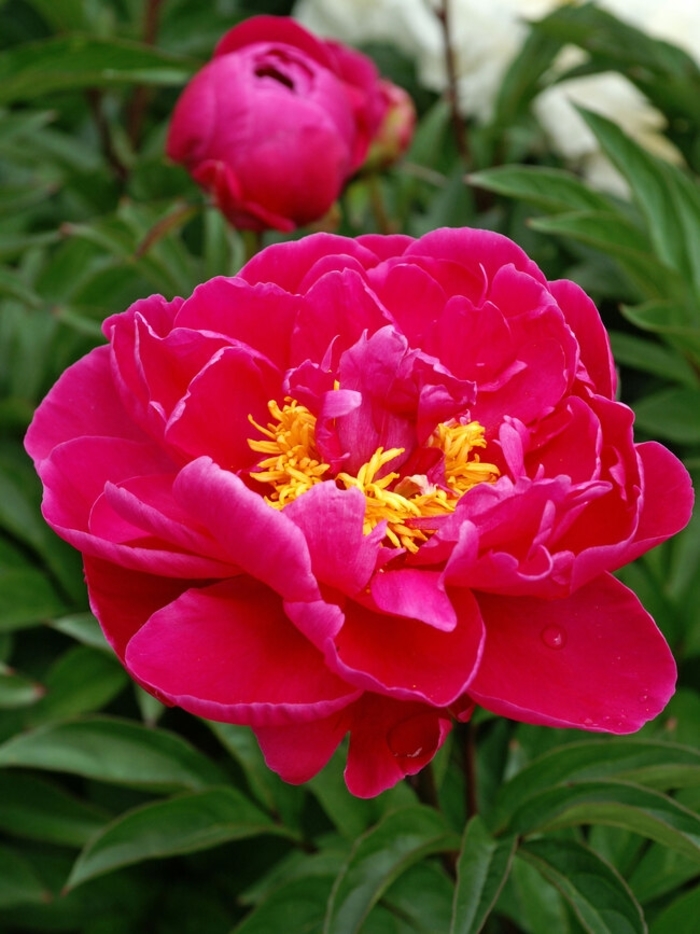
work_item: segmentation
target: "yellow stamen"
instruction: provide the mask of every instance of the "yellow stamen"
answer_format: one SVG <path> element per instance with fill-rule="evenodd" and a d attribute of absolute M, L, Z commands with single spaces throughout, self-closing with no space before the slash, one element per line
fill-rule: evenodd
<path fill-rule="evenodd" d="M 381 522 L 386 522 L 386 537 L 388 545 L 415 553 L 436 529 L 412 527 L 412 520 L 446 515 L 453 512 L 461 496 L 478 483 L 496 481 L 501 473 L 494 464 L 481 462 L 474 449 L 486 447 L 483 427 L 477 422 L 439 424 L 428 443 L 444 452 L 444 471 L 447 488 L 430 484 L 425 476 L 405 477 L 398 482 L 399 473 L 391 471 L 377 477 L 386 466 L 404 452 L 403 448 L 377 449 L 368 462 L 362 465 L 355 476 L 341 471 L 333 480 L 346 489 L 359 488 L 365 497 L 364 533 L 368 534 Z M 267 405 L 273 420 L 265 428 L 249 417 L 250 422 L 267 440 L 248 439 L 251 450 L 267 455 L 250 474 L 252 478 L 273 488 L 266 500 L 273 508 L 281 509 L 318 483 L 330 478 L 325 476 L 331 467 L 322 458 L 315 445 L 316 419 L 308 409 L 288 397 L 281 409 L 274 400 Z"/>
<path fill-rule="evenodd" d="M 481 462 L 478 453 L 472 453 L 475 448 L 485 448 L 487 443 L 484 436 L 484 429 L 479 422 L 474 421 L 466 424 L 456 422 L 452 424 L 446 423 L 439 424 L 429 442 L 429 446 L 435 446 L 441 449 L 445 455 L 444 471 L 448 485 L 458 498 L 478 483 L 485 482 L 494 483 L 501 474 L 494 464 Z"/>
<path fill-rule="evenodd" d="M 281 410 L 274 400 L 268 403 L 270 414 L 275 421 L 269 423 L 265 429 L 249 416 L 251 424 L 270 440 L 247 439 L 252 451 L 270 455 L 259 462 L 251 477 L 260 482 L 270 484 L 274 491 L 265 498 L 270 505 L 280 509 L 323 479 L 330 466 L 322 461 L 315 447 L 315 431 L 316 419 L 306 407 L 298 404 L 295 400 L 287 398 Z"/>

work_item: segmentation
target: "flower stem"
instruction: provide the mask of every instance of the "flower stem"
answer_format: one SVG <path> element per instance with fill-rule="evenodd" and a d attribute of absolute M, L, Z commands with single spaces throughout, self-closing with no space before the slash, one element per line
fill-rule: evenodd
<path fill-rule="evenodd" d="M 447 91 L 447 96 L 450 107 L 454 136 L 459 154 L 466 167 L 470 166 L 472 161 L 468 143 L 466 128 L 459 109 L 459 99 L 457 83 L 457 73 L 452 36 L 450 10 L 451 0 L 441 0 L 436 12 L 441 24 L 443 33 L 445 60 L 448 84 Z"/>
<path fill-rule="evenodd" d="M 151 94 L 151 89 L 143 85 L 138 85 L 134 90 L 128 114 L 128 134 L 131 145 L 135 152 L 138 148 L 140 143 L 146 111 Z M 162 0 L 148 0 L 145 12 L 142 42 L 146 45 L 154 45 L 157 38 L 159 23 L 159 17 Z"/>
<path fill-rule="evenodd" d="M 421 803 L 425 804 L 439 811 L 440 807 L 434 773 L 431 763 L 428 763 L 421 771 L 409 779 L 410 783 L 414 789 Z"/>
<path fill-rule="evenodd" d="M 256 255 L 262 249 L 264 244 L 262 231 L 241 230 L 239 231 L 244 247 L 244 263 L 246 263 Z"/>
<path fill-rule="evenodd" d="M 102 107 L 102 94 L 100 90 L 95 88 L 89 88 L 85 93 L 94 123 L 98 133 L 103 154 L 114 175 L 120 184 L 125 183 L 129 175 L 129 169 L 122 160 L 114 145 L 110 128 Z"/>
<path fill-rule="evenodd" d="M 463 752 L 465 787 L 465 803 L 466 819 L 470 819 L 478 813 L 477 779 L 476 770 L 476 728 L 470 720 L 465 726 Z"/>
<path fill-rule="evenodd" d="M 367 179 L 367 183 L 372 209 L 377 225 L 378 229 L 381 234 L 390 234 L 395 232 L 392 224 L 386 209 L 380 179 L 376 173 L 372 173 Z"/>

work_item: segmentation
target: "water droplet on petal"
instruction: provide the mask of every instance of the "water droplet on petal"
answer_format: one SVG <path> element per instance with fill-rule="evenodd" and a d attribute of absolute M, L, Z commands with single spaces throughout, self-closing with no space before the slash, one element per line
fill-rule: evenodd
<path fill-rule="evenodd" d="M 545 645 L 552 649 L 562 649 L 566 645 L 567 639 L 566 631 L 562 627 L 554 625 L 549 625 L 541 630 L 540 636 Z"/>
<path fill-rule="evenodd" d="M 411 761 L 422 764 L 430 759 L 435 752 L 439 738 L 439 729 L 436 716 L 430 714 L 423 714 L 409 718 L 394 725 L 389 731 L 387 737 L 387 743 L 392 753 L 405 768 Z"/>

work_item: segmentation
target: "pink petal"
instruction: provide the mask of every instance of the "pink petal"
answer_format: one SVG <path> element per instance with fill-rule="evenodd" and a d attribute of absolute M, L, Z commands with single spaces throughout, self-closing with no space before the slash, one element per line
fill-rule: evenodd
<path fill-rule="evenodd" d="M 648 442 L 635 446 L 642 465 L 644 488 L 641 515 L 635 536 L 620 562 L 627 563 L 678 532 L 688 523 L 692 512 L 694 497 L 691 478 L 683 464 L 667 449 L 656 442 Z"/>
<path fill-rule="evenodd" d="M 123 568 L 108 561 L 89 556 L 84 556 L 84 568 L 92 611 L 99 621 L 107 640 L 123 663 L 128 644 L 133 635 L 142 627 L 153 613 L 172 602 L 197 582 L 188 579 L 168 578 Z"/>
<path fill-rule="evenodd" d="M 114 438 L 82 437 L 59 445 L 44 463 L 42 470 L 45 487 L 42 509 L 46 520 L 58 534 L 84 553 L 101 557 L 124 566 L 169 576 L 200 577 L 216 577 L 228 566 L 197 554 L 188 554 L 164 541 L 148 540 L 148 536 L 139 536 L 128 544 L 122 544 L 125 527 L 114 518 L 113 524 L 103 511 L 105 505 L 99 501 L 108 483 L 118 484 L 125 480 L 152 474 L 161 475 L 171 466 L 167 458 L 154 446 Z M 96 533 L 91 526 L 92 509 L 96 509 Z M 105 533 L 108 537 L 103 539 L 99 533 Z"/>
<path fill-rule="evenodd" d="M 441 572 L 404 568 L 396 570 L 384 570 L 374 575 L 371 584 L 371 596 L 380 610 L 398 616 L 406 616 L 426 623 L 440 630 L 452 631 L 458 623 L 455 608 L 446 593 Z"/>
<path fill-rule="evenodd" d="M 451 728 L 451 718 L 444 712 L 422 704 L 401 702 L 374 694 L 365 694 L 349 711 L 351 718 L 351 733 L 345 777 L 349 791 L 357 797 L 366 798 L 372 797 L 393 786 L 407 775 L 416 774 L 431 760 L 444 741 Z"/>
<path fill-rule="evenodd" d="M 226 55 L 252 44 L 276 44 L 289 45 L 298 49 L 326 68 L 332 68 L 333 60 L 324 42 L 308 31 L 299 23 L 288 17 L 281 17 L 269 15 L 258 15 L 245 20 L 225 33 L 218 42 L 214 52 L 215 57 Z"/>
<path fill-rule="evenodd" d="M 356 238 L 357 242 L 365 248 L 375 254 L 378 260 L 384 261 L 393 257 L 400 257 L 411 244 L 415 242 L 414 238 L 404 234 L 392 234 L 388 235 L 374 234 L 363 234 Z"/>
<path fill-rule="evenodd" d="M 301 363 L 308 359 L 321 361 L 334 340 L 339 351 L 352 346 L 366 330 L 370 335 L 390 321 L 388 315 L 362 277 L 355 270 L 345 269 L 326 273 L 313 283 L 307 292 L 299 313 L 292 341 L 294 363 Z"/>
<path fill-rule="evenodd" d="M 299 298 L 291 295 L 273 283 L 261 283 L 253 286 L 236 278 L 217 277 L 197 287 L 190 298 L 185 301 L 178 313 L 176 320 L 177 327 L 198 329 L 219 333 L 254 348 L 256 353 L 264 355 L 276 366 L 283 370 L 288 367 L 291 334 L 299 306 Z"/>
<path fill-rule="evenodd" d="M 41 475 L 41 462 L 51 454 L 56 446 L 72 439 L 95 434 L 144 443 L 148 438 L 131 419 L 121 403 L 112 378 L 109 359 L 109 347 L 103 346 L 95 349 L 65 371 L 37 409 L 25 438 L 25 446 Z"/>
<path fill-rule="evenodd" d="M 249 414 L 260 424 L 265 425 L 269 419 L 268 401 L 281 396 L 281 374 L 264 358 L 250 352 L 243 347 L 228 347 L 218 353 L 193 379 L 187 394 L 177 406 L 166 428 L 165 438 L 167 443 L 190 457 L 209 456 L 225 469 L 236 470 L 252 466 L 261 456 L 250 449 L 247 439 L 262 437 L 249 420 Z"/>
<path fill-rule="evenodd" d="M 120 540 L 110 537 L 108 531 L 99 525 L 104 521 L 112 521 L 115 517 L 135 532 L 130 538 L 150 535 L 177 548 L 202 556 L 206 556 L 222 563 L 221 573 L 217 576 L 230 576 L 230 566 L 221 547 L 200 525 L 196 517 L 192 516 L 178 504 L 173 495 L 173 475 L 151 475 L 128 479 L 117 485 L 108 483 L 102 498 L 97 501 L 91 512 L 90 527 L 93 533 L 114 541 Z"/>
<path fill-rule="evenodd" d="M 482 660 L 467 693 L 479 704 L 497 714 L 528 723 L 625 734 L 635 731 L 661 711 L 673 693 L 676 677 L 675 662 L 661 633 L 634 594 L 611 575 L 603 575 L 564 599 L 548 601 L 528 597 L 510 598 L 479 593 L 478 599 L 487 630 Z"/>
<path fill-rule="evenodd" d="M 482 229 L 470 228 L 442 228 L 430 232 L 419 239 L 406 249 L 405 257 L 416 257 L 431 256 L 444 261 L 450 261 L 462 267 L 473 268 L 481 265 L 490 280 L 504 266 L 512 264 L 519 270 L 524 272 L 543 283 L 547 281 L 538 266 L 510 239 L 500 234 Z"/>
<path fill-rule="evenodd" d="M 175 497 L 209 532 L 220 544 L 231 561 L 253 577 L 269 585 L 285 599 L 292 601 L 313 601 L 320 597 L 304 535 L 297 525 L 282 513 L 269 506 L 260 495 L 251 491 L 238 477 L 220 468 L 208 458 L 202 457 L 188 465 L 181 471 L 174 485 Z"/>
<path fill-rule="evenodd" d="M 417 700 L 436 706 L 448 706 L 467 689 L 480 658 L 484 631 L 477 603 L 468 590 L 454 589 L 449 594 L 457 616 L 457 623 L 452 631 L 444 631 L 412 618 L 386 614 L 349 600 L 345 607 L 345 624 L 336 637 L 333 655 L 327 655 L 327 663 L 348 681 L 366 689 L 405 700 Z"/>
<path fill-rule="evenodd" d="M 238 275 L 248 283 L 273 282 L 289 293 L 297 293 L 302 291 L 301 284 L 304 279 L 315 281 L 314 265 L 328 255 L 335 256 L 337 262 L 341 260 L 343 255 L 357 259 L 365 267 L 376 265 L 376 256 L 369 250 L 359 245 L 356 240 L 326 233 L 316 233 L 288 243 L 273 244 L 257 254 L 242 268 Z"/>
<path fill-rule="evenodd" d="M 310 555 L 313 574 L 320 582 L 338 589 L 341 593 L 351 596 L 362 590 L 367 584 L 376 566 L 378 545 L 375 536 L 367 536 L 363 533 L 365 498 L 359 489 L 341 490 L 333 482 L 316 485 L 284 509 L 284 514 L 300 528 L 304 535 Z"/>
<path fill-rule="evenodd" d="M 326 717 L 344 708 L 359 692 L 326 669 L 322 656 L 297 630 L 284 614 L 281 598 L 271 590 L 246 576 L 200 590 L 189 590 L 172 603 L 155 613 L 130 641 L 126 653 L 126 665 L 140 681 L 190 712 L 212 719 L 260 726 L 292 724 Z"/>
<path fill-rule="evenodd" d="M 326 656 L 331 655 L 334 650 L 332 641 L 341 629 L 345 619 L 343 612 L 336 603 L 331 603 L 321 600 L 311 601 L 284 601 L 284 608 L 287 615 L 301 633 Z"/>
<path fill-rule="evenodd" d="M 316 775 L 327 763 L 348 729 L 348 717 L 347 708 L 325 718 L 308 722 L 278 726 L 255 726 L 254 731 L 268 767 L 279 774 L 284 781 L 294 784 L 299 784 L 307 781 Z"/>
<path fill-rule="evenodd" d="M 616 390 L 617 378 L 608 335 L 595 304 L 577 284 L 569 280 L 559 280 L 548 283 L 548 287 L 564 314 L 578 341 L 581 355 L 581 360 L 592 382 L 595 392 L 613 400 Z"/>
<path fill-rule="evenodd" d="M 90 510 L 108 482 L 118 483 L 125 479 L 146 474 L 163 473 L 174 466 L 156 446 L 113 437 L 100 437 L 82 436 L 56 446 L 43 465 L 45 492 L 43 508 L 45 518 L 52 527 L 82 530 L 88 530 Z"/>
<path fill-rule="evenodd" d="M 384 277 L 380 279 L 378 274 L 373 277 L 376 292 L 414 348 L 420 347 L 426 349 L 424 339 L 441 317 L 447 298 L 444 290 L 435 278 L 416 265 L 402 264 L 390 266 L 386 269 Z"/>

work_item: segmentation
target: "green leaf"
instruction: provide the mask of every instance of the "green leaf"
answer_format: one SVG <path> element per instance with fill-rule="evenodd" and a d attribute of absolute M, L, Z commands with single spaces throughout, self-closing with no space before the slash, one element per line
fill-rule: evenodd
<path fill-rule="evenodd" d="M 449 934 L 454 894 L 453 882 L 442 867 L 435 861 L 423 861 L 412 866 L 393 883 L 383 896 L 381 902 L 395 919 L 395 923 L 392 931 L 396 929 L 396 920 L 400 918 L 409 934 Z"/>
<path fill-rule="evenodd" d="M 77 860 L 67 882 L 67 888 L 73 888 L 96 876 L 145 860 L 169 857 L 209 849 L 227 842 L 267 834 L 295 837 L 285 826 L 276 824 L 241 793 L 230 786 L 178 796 L 167 800 L 147 804 L 123 814 L 90 841 Z"/>
<path fill-rule="evenodd" d="M 79 31 L 88 27 L 87 11 L 90 5 L 81 0 L 28 0 L 32 6 L 54 29 L 68 31 Z"/>
<path fill-rule="evenodd" d="M 12 849 L 5 846 L 0 846 L 0 909 L 35 903 L 41 903 L 49 900 L 50 894 L 44 887 L 27 861 Z"/>
<path fill-rule="evenodd" d="M 165 791 L 185 789 L 197 790 L 222 781 L 223 777 L 214 764 L 177 735 L 158 729 L 150 729 L 132 721 L 95 716 L 46 726 L 15 736 L 0 746 L 0 767 L 25 767 L 67 772 L 111 783 Z"/>
<path fill-rule="evenodd" d="M 531 864 L 516 856 L 512 864 L 511 870 L 497 903 L 495 910 L 498 915 L 510 919 L 517 931 L 521 929 L 527 934 L 542 934 L 542 932 L 556 932 L 556 934 L 575 934 L 580 934 L 580 927 L 573 928 L 571 915 L 565 902 L 558 891 L 550 885 Z"/>
<path fill-rule="evenodd" d="M 251 791 L 262 805 L 270 811 L 276 810 L 276 793 L 278 778 L 267 766 L 254 734 L 249 727 L 212 721 L 204 721 L 225 748 L 242 768 Z"/>
<path fill-rule="evenodd" d="M 614 357 L 617 363 L 679 383 L 691 388 L 698 386 L 698 376 L 685 357 L 678 351 L 665 347 L 654 341 L 620 331 L 611 331 L 610 338 Z"/>
<path fill-rule="evenodd" d="M 628 881 L 631 889 L 640 903 L 645 904 L 683 887 L 686 883 L 700 875 L 700 867 L 697 862 L 676 851 L 654 843 L 646 850 L 629 877 Z"/>
<path fill-rule="evenodd" d="M 35 182 L 31 184 L 22 184 L 18 183 L 6 185 L 0 185 L 0 217 L 7 216 L 11 217 L 18 212 L 43 203 L 56 192 L 56 186 L 52 183 L 39 183 Z M 30 304 L 37 304 L 36 296 L 31 296 L 25 285 L 24 294 L 30 296 Z M 21 293 L 17 296 L 24 299 Z"/>
<path fill-rule="evenodd" d="M 700 442 L 700 389 L 680 388 L 671 388 L 647 395 L 634 404 L 637 426 L 653 436 L 681 443 L 692 444 Z"/>
<path fill-rule="evenodd" d="M 649 242 L 643 232 L 622 216 L 611 212 L 594 211 L 581 211 L 546 217 L 533 218 L 528 222 L 532 228 L 540 232 L 555 235 L 569 237 L 600 250 L 615 259 L 646 296 L 666 297 L 670 294 L 681 293 L 683 289 L 681 280 L 673 271 L 655 259 Z"/>
<path fill-rule="evenodd" d="M 634 197 L 646 218 L 648 232 L 657 256 L 661 262 L 677 270 L 688 281 L 694 283 L 696 291 L 700 290 L 700 188 L 677 168 L 651 155 L 628 137 L 611 121 L 593 112 L 580 109 L 581 114 L 609 158 L 629 183 Z"/>
<path fill-rule="evenodd" d="M 77 35 L 55 38 L 16 47 L 0 53 L 0 104 L 31 99 L 49 92 L 90 87 L 110 87 L 133 83 L 166 86 L 178 86 L 185 83 L 197 67 L 197 62 L 149 46 L 118 39 L 109 40 Z"/>
<path fill-rule="evenodd" d="M 83 646 L 77 646 L 61 655 L 44 677 L 46 694 L 30 713 L 29 721 L 32 725 L 59 720 L 100 709 L 119 693 L 129 679 L 125 671 L 113 655 Z"/>
<path fill-rule="evenodd" d="M 509 872 L 517 844 L 517 837 L 513 834 L 498 839 L 492 836 L 479 816 L 470 819 L 465 831 L 457 868 L 457 884 L 450 934 L 478 934 L 482 929 L 496 901 Z"/>
<path fill-rule="evenodd" d="M 512 62 L 500 83 L 499 91 L 496 101 L 493 123 L 495 127 L 511 128 L 516 122 L 518 118 L 528 112 L 530 102 L 543 88 L 543 77 L 550 68 L 562 45 L 560 40 L 547 35 L 542 32 L 531 30 L 518 55 Z"/>
<path fill-rule="evenodd" d="M 697 934 L 698 920 L 700 916 L 700 887 L 696 886 L 694 888 L 686 892 L 678 898 L 659 915 L 654 920 L 650 926 L 649 934 Z"/>
<path fill-rule="evenodd" d="M 348 791 L 343 778 L 345 751 L 334 755 L 324 769 L 308 782 L 308 788 L 315 796 L 341 835 L 352 841 L 366 830 L 376 816 L 375 801 L 353 797 Z"/>
<path fill-rule="evenodd" d="M 639 786 L 621 782 L 586 781 L 547 789 L 527 801 L 513 816 L 508 825 L 510 832 L 527 835 L 583 824 L 599 823 L 622 828 L 639 834 L 678 851 L 700 863 L 700 816 L 679 804 L 668 796 Z"/>
<path fill-rule="evenodd" d="M 43 303 L 42 299 L 28 286 L 14 270 L 4 268 L 0 268 L 0 297 L 4 295 L 17 300 L 29 307 L 40 307 Z"/>
<path fill-rule="evenodd" d="M 547 212 L 594 211 L 610 212 L 612 206 L 610 200 L 590 188 L 571 173 L 563 170 L 534 166 L 507 165 L 472 173 L 467 176 L 467 181 L 471 184 L 489 191 L 526 202 Z"/>
<path fill-rule="evenodd" d="M 269 934 L 286 931 L 290 934 L 317 934 L 322 925 L 327 901 L 332 883 L 332 877 L 312 877 L 296 879 L 279 887 L 259 906 L 235 928 L 232 934 Z"/>
<path fill-rule="evenodd" d="M 624 316 L 632 323 L 641 329 L 656 333 L 679 349 L 687 353 L 700 354 L 700 331 L 695 325 L 688 311 L 680 304 L 672 300 L 651 300 L 640 305 L 634 306 L 623 305 L 621 309 Z"/>
<path fill-rule="evenodd" d="M 68 846 L 83 846 L 95 832 L 103 827 L 108 816 L 99 809 L 74 797 L 55 784 L 26 773 L 0 772 L 0 828 L 4 831 L 21 837 Z"/>
<path fill-rule="evenodd" d="M 0 710 L 29 706 L 36 703 L 44 693 L 44 686 L 28 678 L 10 671 L 1 666 L 0 671 Z"/>
<path fill-rule="evenodd" d="M 0 569 L 0 631 L 7 631 L 33 626 L 46 619 L 63 613 L 66 609 L 45 575 L 35 568 L 28 566 L 21 569 Z"/>
<path fill-rule="evenodd" d="M 81 613 L 68 615 L 49 621 L 51 627 L 85 645 L 111 654 L 112 650 L 106 641 L 97 619 L 90 613 Z"/>
<path fill-rule="evenodd" d="M 590 934 L 646 934 L 646 925 L 640 908 L 622 879 L 615 871 L 589 848 L 577 842 L 568 840 L 540 839 L 523 844 L 519 852 L 520 857 L 530 862 L 567 900 L 586 931 Z"/>
<path fill-rule="evenodd" d="M 504 830 L 513 814 L 534 796 L 564 782 L 610 778 L 620 779 L 661 788 L 674 788 L 700 783 L 700 751 L 681 745 L 644 740 L 607 738 L 577 742 L 557 747 L 530 763 L 501 788 L 494 807 L 487 816 L 490 827 L 498 832 Z"/>
<path fill-rule="evenodd" d="M 460 841 L 456 834 L 450 831 L 441 815 L 426 806 L 414 806 L 392 812 L 358 840 L 336 882 L 329 902 L 323 934 L 358 934 L 372 908 L 390 885 L 406 869 L 428 855 L 458 849 Z"/>

